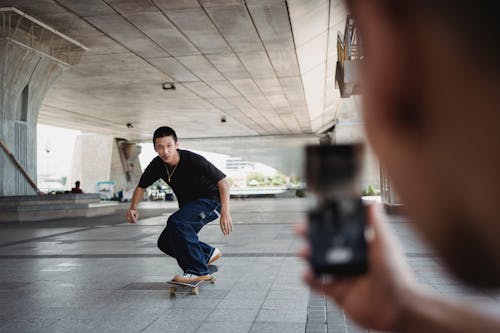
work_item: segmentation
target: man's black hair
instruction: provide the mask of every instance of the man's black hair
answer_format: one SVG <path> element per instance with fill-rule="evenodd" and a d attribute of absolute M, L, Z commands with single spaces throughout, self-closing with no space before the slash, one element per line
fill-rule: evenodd
<path fill-rule="evenodd" d="M 160 138 L 168 136 L 172 136 L 172 137 L 176 143 L 177 141 L 177 136 L 174 130 L 170 127 L 166 126 L 163 126 L 156 129 L 153 135 L 153 144 L 155 144 L 155 140 L 158 138 Z"/>

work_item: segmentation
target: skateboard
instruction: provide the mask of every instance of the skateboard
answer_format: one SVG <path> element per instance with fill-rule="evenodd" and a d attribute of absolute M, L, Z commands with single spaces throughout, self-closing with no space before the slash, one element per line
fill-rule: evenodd
<path fill-rule="evenodd" d="M 190 289 L 193 295 L 197 295 L 199 292 L 199 286 L 204 283 L 209 281 L 212 285 L 216 283 L 216 279 L 214 275 L 213 274 L 218 271 L 218 267 L 215 265 L 210 265 L 208 266 L 209 274 L 211 275 L 211 279 L 194 282 L 188 283 L 178 282 L 173 279 L 167 282 L 169 285 L 169 295 L 171 296 L 175 296 L 176 291 L 180 288 L 181 289 Z"/>

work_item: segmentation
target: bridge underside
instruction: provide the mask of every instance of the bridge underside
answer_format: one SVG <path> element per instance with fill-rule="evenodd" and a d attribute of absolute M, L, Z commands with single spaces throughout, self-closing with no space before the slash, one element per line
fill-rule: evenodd
<path fill-rule="evenodd" d="M 271 1 L 249 0 L 167 0 L 102 0 L 84 1 L 68 0 L 10 1 L 0 0 L 0 5 L 13 6 L 34 16 L 89 48 L 77 64 L 65 72 L 50 89 L 41 107 L 39 119 L 41 123 L 71 128 L 133 140 L 149 140 L 152 132 L 159 124 L 167 124 L 177 129 L 180 137 L 188 138 L 238 136 L 307 134 L 318 133 L 333 125 L 338 116 L 340 95 L 334 84 L 337 55 L 337 31 L 343 31 L 345 23 L 345 10 L 338 0 L 277 0 Z M 163 83 L 174 83 L 176 90 L 165 90 Z"/>
<path fill-rule="evenodd" d="M 301 176 L 303 144 L 314 143 L 326 132 L 336 141 L 353 141 L 363 137 L 357 98 L 341 99 L 335 84 L 335 70 L 337 58 L 337 32 L 345 29 L 346 13 L 341 0 L 271 0 L 90 0 L 0 0 L 1 37 L 32 51 L 50 66 L 56 66 L 58 72 L 47 80 L 36 94 L 23 95 L 23 86 L 33 89 L 40 86 L 22 66 L 11 67 L 11 72 L 2 72 L 2 78 L 7 84 L 1 95 L 11 104 L 3 104 L 2 114 L 15 114 L 25 100 L 30 135 L 21 146 L 35 146 L 35 123 L 75 129 L 124 142 L 150 142 L 152 133 L 157 126 L 166 125 L 175 128 L 185 147 L 222 153 L 268 164 L 290 175 Z M 21 162 L 32 178 L 36 179 L 36 153 L 32 148 Z M 23 191 L 0 186 L 0 195 L 16 195 L 31 194 L 24 184 Z M 13 116 L 4 126 L 0 136 L 4 140 L 11 136 L 8 131 L 20 122 Z M 116 155 L 109 160 L 124 162 L 123 156 Z M 25 60 L 12 54 L 8 55 L 22 64 Z M 113 155 L 117 141 L 108 145 Z M 9 165 L 5 157 L 0 157 L 0 164 Z M 56 42 L 47 35 L 57 35 Z M 21 32 L 30 38 L 19 38 Z"/>

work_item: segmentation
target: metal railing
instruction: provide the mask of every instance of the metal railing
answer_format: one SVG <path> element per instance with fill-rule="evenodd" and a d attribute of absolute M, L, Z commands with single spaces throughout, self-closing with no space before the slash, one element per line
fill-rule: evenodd
<path fill-rule="evenodd" d="M 342 62 L 346 60 L 351 60 L 362 59 L 362 56 L 357 31 L 354 20 L 351 16 L 347 16 L 345 29 L 343 34 L 340 32 L 338 32 L 337 37 L 337 45 L 338 61 Z"/>
<path fill-rule="evenodd" d="M 344 33 L 338 32 L 337 37 L 337 48 L 338 60 L 336 66 L 335 76 L 336 86 L 340 91 L 341 98 L 347 98 L 353 95 L 359 94 L 361 90 L 360 86 L 361 86 L 359 73 L 360 64 L 363 58 L 361 50 L 361 46 L 354 20 L 351 16 L 348 15 L 346 21 Z"/>

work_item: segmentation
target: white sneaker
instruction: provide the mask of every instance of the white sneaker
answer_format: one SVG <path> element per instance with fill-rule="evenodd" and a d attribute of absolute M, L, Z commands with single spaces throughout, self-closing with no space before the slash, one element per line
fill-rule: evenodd
<path fill-rule="evenodd" d="M 188 273 L 184 273 L 182 276 L 178 275 L 177 274 L 174 278 L 175 281 L 185 283 L 196 282 L 210 279 L 212 277 L 209 275 L 204 275 L 200 276 L 193 274 Z"/>
<path fill-rule="evenodd" d="M 212 255 L 209 260 L 208 265 L 210 265 L 214 262 L 220 258 L 221 258 L 222 254 L 220 250 L 217 248 L 215 248 Z"/>

